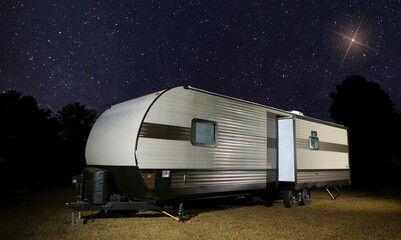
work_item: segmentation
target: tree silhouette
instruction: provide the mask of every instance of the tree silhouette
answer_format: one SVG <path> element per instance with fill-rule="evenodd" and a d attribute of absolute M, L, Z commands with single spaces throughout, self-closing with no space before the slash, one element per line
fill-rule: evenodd
<path fill-rule="evenodd" d="M 53 157 L 53 151 L 57 142 L 57 123 L 56 119 L 50 117 L 50 112 L 38 108 L 35 98 L 31 96 L 25 96 L 21 97 L 21 93 L 14 91 L 10 91 L 0 95 L 0 157 L 2 160 L 2 176 L 6 181 L 8 187 L 14 187 L 30 185 L 35 185 L 43 180 L 43 173 L 41 169 L 48 164 Z"/>
<path fill-rule="evenodd" d="M 88 109 L 78 103 L 69 104 L 59 111 L 57 117 L 52 117 L 50 111 L 39 109 L 35 98 L 31 96 L 24 96 L 20 93 L 13 90 L 0 95 L 0 183 L 1 187 L 11 188 L 30 187 L 48 185 L 63 185 L 70 184 L 71 180 L 71 176 L 80 173 L 85 166 L 85 160 L 84 155 L 86 140 L 97 115 L 96 111 Z"/>
<path fill-rule="evenodd" d="M 87 139 L 90 131 L 97 117 L 97 112 L 91 109 L 87 109 L 84 105 L 80 105 L 78 102 L 69 104 L 62 108 L 62 110 L 58 111 L 57 118 L 59 122 L 60 126 L 59 136 L 63 139 L 64 145 L 64 156 L 67 157 L 65 166 L 69 168 L 69 172 L 73 174 L 79 174 L 86 165 L 85 160 L 85 148 Z"/>
<path fill-rule="evenodd" d="M 350 76 L 336 87 L 337 92 L 330 94 L 332 101 L 332 105 L 329 110 L 332 118 L 336 123 L 343 124 L 349 128 L 349 135 L 350 157 L 352 178 L 353 184 L 359 185 L 366 184 L 382 184 L 386 181 L 392 180 L 390 172 L 393 174 L 395 168 L 389 159 L 392 159 L 396 155 L 397 143 L 394 139 L 400 139 L 395 135 L 397 127 L 396 122 L 397 112 L 388 95 L 381 89 L 379 84 L 370 82 L 360 76 Z"/>
<path fill-rule="evenodd" d="M 58 113 L 57 117 L 60 123 L 61 129 L 60 133 L 59 133 L 63 140 L 74 142 L 86 143 L 87 138 L 92 127 L 97 117 L 97 112 L 91 109 L 87 109 L 84 105 L 80 105 L 78 102 L 69 104 L 62 108 Z"/>

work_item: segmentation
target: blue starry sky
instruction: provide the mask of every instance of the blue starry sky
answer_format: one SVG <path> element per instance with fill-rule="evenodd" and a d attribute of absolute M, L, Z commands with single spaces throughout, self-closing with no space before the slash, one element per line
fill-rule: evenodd
<path fill-rule="evenodd" d="M 42 108 L 50 109 L 54 113 L 69 103 L 77 101 L 101 112 L 114 104 L 156 91 L 181 85 L 188 85 L 210 91 L 286 110 L 298 110 L 309 116 L 330 120 L 328 112 L 331 102 L 329 95 L 348 76 L 357 74 L 365 77 L 369 81 L 380 83 L 398 109 L 401 109 L 401 1 L 192 1 L 56 1 L 42 0 L 36 1 L 2 0 L 0 7 L 0 93 L 13 89 L 35 97 Z"/>

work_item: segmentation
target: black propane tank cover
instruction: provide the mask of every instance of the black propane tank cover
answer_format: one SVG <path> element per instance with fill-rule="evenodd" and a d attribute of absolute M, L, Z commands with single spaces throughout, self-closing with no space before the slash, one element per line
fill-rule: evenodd
<path fill-rule="evenodd" d="M 108 195 L 107 190 L 107 170 L 91 167 L 88 168 L 85 168 L 83 172 L 84 178 L 84 196 L 85 200 L 90 202 L 92 204 L 102 204 L 106 203 L 108 199 L 107 198 Z"/>

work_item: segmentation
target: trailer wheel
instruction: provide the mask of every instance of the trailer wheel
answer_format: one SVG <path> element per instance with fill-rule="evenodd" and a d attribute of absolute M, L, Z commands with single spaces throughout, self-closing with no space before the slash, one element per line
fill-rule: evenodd
<path fill-rule="evenodd" d="M 312 201 L 313 193 L 312 195 L 312 190 L 310 189 L 304 189 L 302 193 L 300 204 L 301 205 L 311 205 Z"/>
<path fill-rule="evenodd" d="M 298 206 L 301 200 L 301 195 L 303 195 L 299 192 L 290 190 L 285 190 L 283 194 L 283 201 L 286 208 L 294 208 Z"/>

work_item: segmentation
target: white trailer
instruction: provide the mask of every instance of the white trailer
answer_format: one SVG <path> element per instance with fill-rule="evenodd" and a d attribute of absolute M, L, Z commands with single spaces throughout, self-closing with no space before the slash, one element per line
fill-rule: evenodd
<path fill-rule="evenodd" d="M 157 205 L 194 199 L 252 194 L 262 194 L 282 190 L 286 207 L 293 207 L 299 204 L 311 204 L 311 189 L 316 187 L 350 185 L 350 173 L 348 151 L 347 129 L 342 126 L 277 109 L 189 87 L 177 87 L 158 92 L 116 105 L 105 111 L 97 120 L 89 136 L 86 149 L 87 166 L 107 172 L 108 177 L 106 190 L 100 191 L 99 204 L 107 200 L 109 195 L 127 196 L 131 199 Z M 92 196 L 87 192 L 84 196 Z"/>

